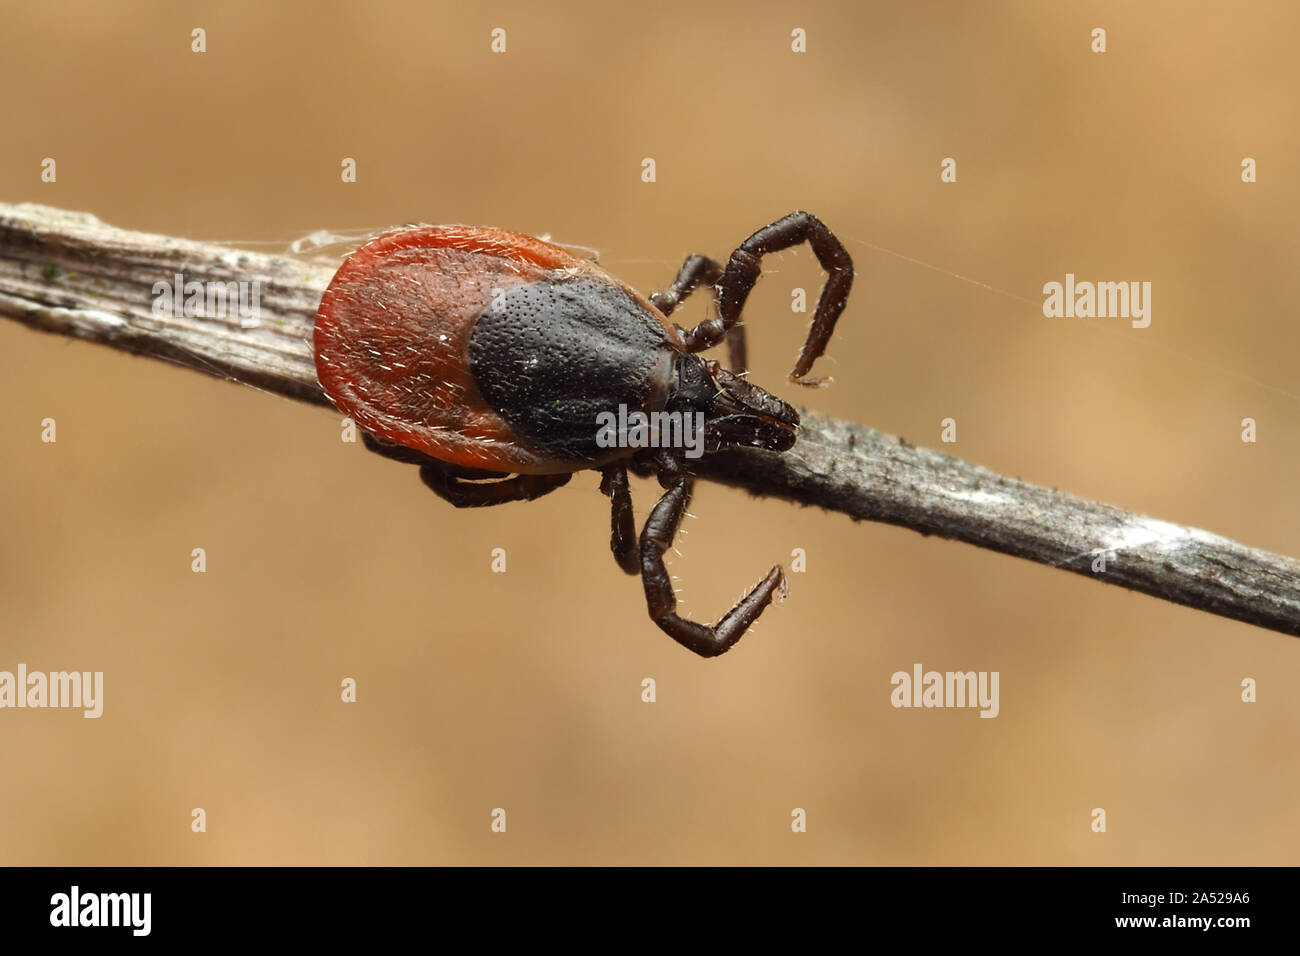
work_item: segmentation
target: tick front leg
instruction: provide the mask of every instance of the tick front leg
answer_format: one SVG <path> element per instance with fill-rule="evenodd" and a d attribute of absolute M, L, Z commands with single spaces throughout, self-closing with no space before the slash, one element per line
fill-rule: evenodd
<path fill-rule="evenodd" d="M 723 274 L 723 267 L 713 259 L 699 254 L 689 256 L 684 262 L 670 289 L 652 294 L 651 301 L 665 316 L 670 316 L 680 303 L 702 285 L 708 285 L 717 300 L 717 284 Z M 747 349 L 744 325 L 738 322 L 725 331 L 725 335 L 731 371 L 742 375 L 747 369 Z M 693 331 L 678 328 L 689 351 L 698 351 L 710 346 L 696 346 L 702 334 L 698 325 Z"/>
<path fill-rule="evenodd" d="M 538 498 L 568 483 L 572 473 L 552 475 L 522 475 L 491 481 L 473 481 L 465 478 L 466 470 L 433 462 L 420 467 L 420 476 L 423 482 L 440 497 L 459 508 L 489 506 Z"/>
<path fill-rule="evenodd" d="M 619 566 L 628 574 L 637 574 L 640 568 L 633 510 L 629 487 L 627 465 L 623 462 L 618 462 L 602 468 L 601 492 L 611 499 L 611 550 Z"/>
<path fill-rule="evenodd" d="M 743 375 L 748 371 L 747 354 L 747 345 L 744 324 L 740 323 L 732 326 L 727 332 L 725 341 L 728 352 L 728 360 L 731 371 L 738 375 Z"/>
<path fill-rule="evenodd" d="M 683 335 L 689 351 L 701 351 L 718 344 L 738 325 L 745 302 L 761 274 L 761 260 L 767 255 L 808 241 L 828 277 L 820 297 L 808 336 L 790 376 L 792 382 L 812 386 L 822 384 L 822 380 L 806 378 L 815 360 L 823 354 L 851 289 L 854 274 L 852 260 L 840 242 L 821 221 L 807 212 L 797 211 L 755 232 L 733 252 L 721 277 L 717 280 L 718 318 L 707 320 Z M 730 344 L 733 364 L 736 359 L 735 346 Z"/>
<path fill-rule="evenodd" d="M 682 645 L 701 656 L 714 657 L 726 652 L 736 643 L 772 600 L 778 588 L 783 597 L 788 588 L 785 576 L 780 566 L 776 566 L 744 597 L 712 627 L 681 618 L 676 612 L 677 600 L 663 557 L 676 535 L 690 499 L 693 488 L 693 480 L 685 476 L 667 490 L 650 514 L 640 538 L 641 567 L 649 614 L 658 626 Z"/>

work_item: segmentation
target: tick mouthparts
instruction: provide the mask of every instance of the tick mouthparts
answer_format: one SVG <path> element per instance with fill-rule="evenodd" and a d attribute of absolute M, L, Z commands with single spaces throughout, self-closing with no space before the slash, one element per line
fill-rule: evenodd
<path fill-rule="evenodd" d="M 800 417 L 792 406 L 761 388 L 750 383 L 739 376 L 719 366 L 710 370 L 715 384 L 719 390 L 713 400 L 714 414 L 720 417 L 739 415 L 758 416 L 768 420 L 775 426 L 793 431 L 800 425 Z"/>

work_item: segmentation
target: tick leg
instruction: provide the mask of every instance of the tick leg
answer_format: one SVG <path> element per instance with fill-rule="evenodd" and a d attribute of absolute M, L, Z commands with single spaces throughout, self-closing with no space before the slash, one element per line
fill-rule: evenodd
<path fill-rule="evenodd" d="M 617 563 L 627 574 L 637 574 L 640 569 L 639 553 L 626 463 L 618 462 L 602 468 L 601 492 L 611 498 L 611 549 Z"/>
<path fill-rule="evenodd" d="M 738 375 L 742 375 L 748 371 L 747 354 L 747 347 L 744 323 L 737 323 L 727 331 L 725 340 L 728 352 L 728 359 L 731 371 Z"/>
<path fill-rule="evenodd" d="M 417 450 L 381 439 L 367 432 L 362 432 L 363 445 L 370 451 L 382 457 L 408 464 L 427 465 L 438 467 L 461 478 L 472 479 L 506 478 L 510 473 L 481 470 L 447 464 Z"/>
<path fill-rule="evenodd" d="M 692 493 L 692 480 L 684 475 L 680 481 L 667 490 L 650 514 L 640 538 L 641 567 L 649 614 L 658 626 L 682 645 L 701 656 L 712 657 L 724 653 L 736 643 L 772 600 L 778 588 L 784 594 L 787 588 L 786 578 L 780 566 L 774 566 L 762 580 L 713 626 L 702 625 L 680 617 L 676 612 L 677 602 L 671 579 L 663 562 L 663 554 L 672 544 Z"/>
<path fill-rule="evenodd" d="M 652 294 L 651 301 L 665 316 L 670 316 L 680 303 L 702 285 L 713 286 L 715 301 L 717 297 L 716 285 L 723 275 L 723 267 L 714 260 L 702 255 L 691 255 L 684 262 L 670 289 Z M 744 327 L 741 322 L 730 327 L 726 334 L 730 366 L 733 373 L 742 374 L 747 370 L 747 352 Z M 684 336 L 691 334 L 679 328 Z"/>
<path fill-rule="evenodd" d="M 682 333 L 687 351 L 698 352 L 719 344 L 738 323 L 746 300 L 761 274 L 761 260 L 767 255 L 808 241 L 829 276 L 820 296 L 807 339 L 789 377 L 792 382 L 812 386 L 822 384 L 821 380 L 806 378 L 815 360 L 823 354 L 839 317 L 845 306 L 854 276 L 851 258 L 840 242 L 819 219 L 799 210 L 755 232 L 733 252 L 722 275 L 716 282 L 719 317 L 701 322 L 693 329 Z M 732 345 L 732 362 L 737 359 Z"/>
<path fill-rule="evenodd" d="M 463 473 L 469 470 L 447 466 L 441 463 L 430 463 L 420 467 L 420 476 L 423 482 L 440 497 L 457 507 L 482 507 L 538 498 L 568 483 L 572 473 L 550 475 L 519 475 L 494 481 L 468 481 Z"/>
<path fill-rule="evenodd" d="M 366 449 L 384 458 L 410 464 L 423 464 L 435 461 L 430 456 L 411 448 L 383 440 L 367 432 L 362 432 L 362 440 Z"/>
<path fill-rule="evenodd" d="M 666 316 L 670 316 L 679 304 L 701 285 L 714 286 L 723 275 L 723 268 L 717 261 L 702 255 L 691 255 L 685 260 L 671 286 L 668 290 L 653 293 L 650 297 L 650 302 Z"/>
<path fill-rule="evenodd" d="M 572 478 L 571 474 L 547 475 L 517 475 L 511 478 L 508 473 L 474 469 L 442 462 L 417 450 L 386 441 L 363 432 L 363 442 L 367 449 L 383 457 L 409 464 L 420 465 L 420 475 L 425 484 L 441 497 L 457 507 L 481 507 L 521 500 L 532 500 L 566 484 Z"/>

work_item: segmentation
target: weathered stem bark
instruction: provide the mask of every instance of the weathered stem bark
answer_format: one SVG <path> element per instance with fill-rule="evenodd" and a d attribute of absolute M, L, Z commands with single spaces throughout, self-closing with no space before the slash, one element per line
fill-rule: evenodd
<path fill-rule="evenodd" d="M 1184 605 L 1294 635 L 1300 635 L 1300 561 L 1251 548 L 1204 531 L 1160 521 L 1013 479 L 861 426 L 805 413 L 800 441 L 784 454 L 740 448 L 701 459 L 699 475 L 748 490 L 965 542 L 1086 575 Z M 300 400 L 329 406 L 315 378 L 310 342 L 313 317 L 334 266 L 286 254 L 273 255 L 112 228 L 92 217 L 40 206 L 0 204 L 0 315 L 36 328 L 174 362 Z M 154 316 L 155 282 L 173 282 L 179 272 L 189 281 L 258 281 L 261 319 L 255 328 L 241 328 L 237 320 Z"/>

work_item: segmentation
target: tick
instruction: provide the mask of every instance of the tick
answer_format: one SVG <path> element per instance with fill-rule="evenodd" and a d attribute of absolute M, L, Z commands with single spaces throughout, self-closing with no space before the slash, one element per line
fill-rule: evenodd
<path fill-rule="evenodd" d="M 712 657 L 729 650 L 788 582 L 778 564 L 712 627 L 682 618 L 663 556 L 675 538 L 693 491 L 691 461 L 726 446 L 747 445 L 783 453 L 795 444 L 800 417 L 792 406 L 746 380 L 746 347 L 741 311 L 761 272 L 762 257 L 807 241 L 828 274 L 805 342 L 789 378 L 795 384 L 818 385 L 808 374 L 826 347 L 853 283 L 853 264 L 842 244 L 815 216 L 797 211 L 755 232 L 732 253 L 725 267 L 704 255 L 689 255 L 669 289 L 644 297 L 593 263 L 547 241 L 496 229 L 464 226 L 419 226 L 387 232 L 359 248 L 342 264 L 323 295 L 314 327 L 315 366 L 320 383 L 333 404 L 360 426 L 367 448 L 391 459 L 418 465 L 423 483 L 457 508 L 535 499 L 564 485 L 579 470 L 600 470 L 602 493 L 611 499 L 611 550 L 623 571 L 642 576 L 650 618 L 671 637 L 699 655 Z M 664 491 L 637 538 L 628 481 L 628 473 L 657 477 Z M 701 287 L 712 289 L 717 314 L 686 330 L 668 320 L 681 301 Z M 620 428 L 611 444 L 610 417 L 620 422 L 650 420 L 678 424 L 665 441 L 645 442 L 646 430 Z M 726 342 L 730 368 L 696 354 Z M 702 423 L 702 437 L 685 441 L 694 422 Z"/>

